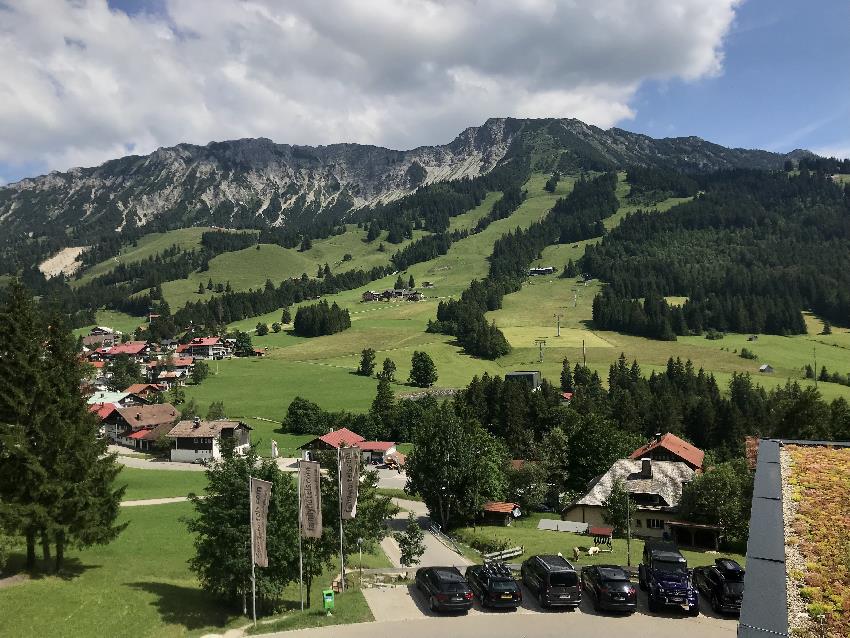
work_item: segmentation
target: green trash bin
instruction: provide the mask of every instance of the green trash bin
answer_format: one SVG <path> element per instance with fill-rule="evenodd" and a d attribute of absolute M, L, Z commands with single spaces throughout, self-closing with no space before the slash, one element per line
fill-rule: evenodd
<path fill-rule="evenodd" d="M 323 604 L 323 608 L 329 611 L 334 609 L 334 593 L 332 589 L 322 589 Z"/>

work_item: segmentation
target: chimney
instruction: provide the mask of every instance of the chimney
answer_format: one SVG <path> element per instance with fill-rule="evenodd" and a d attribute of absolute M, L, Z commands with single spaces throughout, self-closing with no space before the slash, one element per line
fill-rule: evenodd
<path fill-rule="evenodd" d="M 199 428 L 201 422 L 200 417 L 195 416 L 193 420 L 193 428 Z"/>
<path fill-rule="evenodd" d="M 141 420 L 142 416 L 141 413 L 136 413 L 136 420 Z"/>
<path fill-rule="evenodd" d="M 645 457 L 641 459 L 641 474 L 642 478 L 648 479 L 652 478 L 652 462 L 650 458 Z"/>

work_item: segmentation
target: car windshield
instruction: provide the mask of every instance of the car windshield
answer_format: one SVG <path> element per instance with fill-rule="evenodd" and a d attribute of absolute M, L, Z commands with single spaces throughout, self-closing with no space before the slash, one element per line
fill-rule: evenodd
<path fill-rule="evenodd" d="M 624 570 L 617 568 L 599 568 L 599 573 L 602 580 L 609 581 L 628 581 L 629 579 Z"/>
<path fill-rule="evenodd" d="M 578 577 L 576 573 L 571 571 L 564 571 L 562 572 L 552 572 L 550 575 L 550 582 L 551 586 L 562 587 L 570 587 L 578 585 Z"/>
<path fill-rule="evenodd" d="M 493 591 L 506 592 L 511 592 L 516 591 L 517 585 L 515 581 L 511 579 L 492 579 L 490 582 L 490 586 Z"/>
<path fill-rule="evenodd" d="M 725 594 L 730 595 L 739 595 L 743 594 L 744 590 L 744 584 L 741 582 L 733 582 L 731 583 L 726 583 L 724 586 L 724 590 Z"/>
<path fill-rule="evenodd" d="M 683 576 L 687 576 L 687 568 L 686 563 L 677 561 L 657 560 L 653 564 L 654 568 L 664 572 Z"/>

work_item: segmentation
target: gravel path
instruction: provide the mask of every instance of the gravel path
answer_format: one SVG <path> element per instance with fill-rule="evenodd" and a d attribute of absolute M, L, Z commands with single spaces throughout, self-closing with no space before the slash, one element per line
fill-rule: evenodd
<path fill-rule="evenodd" d="M 182 496 L 184 497 L 175 497 L 151 499 L 145 499 L 122 501 L 120 505 L 123 507 L 158 505 L 184 502 L 188 501 L 188 497 Z"/>
<path fill-rule="evenodd" d="M 471 564 L 471 561 L 449 549 L 432 534 L 427 530 L 424 536 L 425 551 L 420 560 L 418 567 L 425 566 L 456 566 L 461 567 Z M 401 531 L 406 527 L 408 513 L 413 512 L 417 517 L 422 528 L 426 530 L 432 525 L 426 507 L 423 502 L 393 498 L 393 503 L 404 509 L 389 521 L 389 526 L 392 531 Z M 394 538 L 388 536 L 382 540 L 381 546 L 387 556 L 394 567 L 403 567 L 400 563 L 400 550 Z"/>

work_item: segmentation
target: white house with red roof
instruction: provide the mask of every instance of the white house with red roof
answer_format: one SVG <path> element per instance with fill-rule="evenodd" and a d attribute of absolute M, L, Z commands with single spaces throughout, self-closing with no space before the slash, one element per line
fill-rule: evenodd
<path fill-rule="evenodd" d="M 630 455 L 630 459 L 639 459 L 648 458 L 658 461 L 682 461 L 695 471 L 701 471 L 705 455 L 703 451 L 671 433 L 667 433 L 662 436 L 656 438 L 636 450 Z"/>
<path fill-rule="evenodd" d="M 177 354 L 196 359 L 221 359 L 231 357 L 232 353 L 230 346 L 218 337 L 195 337 L 189 343 L 178 345 Z"/>
<path fill-rule="evenodd" d="M 302 454 L 305 459 L 311 458 L 312 453 L 324 451 L 337 450 L 344 447 L 356 447 L 361 450 L 364 462 L 385 464 L 390 456 L 396 453 L 396 446 L 395 442 L 366 441 L 364 437 L 346 428 L 340 428 L 313 439 L 301 445 L 298 449 L 302 450 Z"/>

